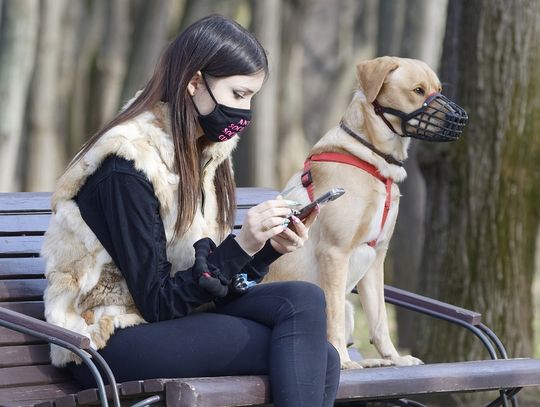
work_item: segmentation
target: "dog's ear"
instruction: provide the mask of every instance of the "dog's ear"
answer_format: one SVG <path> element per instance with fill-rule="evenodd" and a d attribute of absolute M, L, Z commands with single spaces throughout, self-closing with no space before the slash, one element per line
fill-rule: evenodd
<path fill-rule="evenodd" d="M 357 75 L 360 87 L 361 87 L 369 103 L 372 103 L 378 95 L 388 74 L 399 67 L 398 63 L 393 58 L 387 57 L 382 57 L 362 62 L 357 65 Z"/>

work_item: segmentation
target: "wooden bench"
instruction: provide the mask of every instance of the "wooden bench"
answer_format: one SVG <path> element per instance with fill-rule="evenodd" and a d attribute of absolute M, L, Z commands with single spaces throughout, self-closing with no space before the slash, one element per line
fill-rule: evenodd
<path fill-rule="evenodd" d="M 82 391 L 67 373 L 50 365 L 48 353 L 48 342 L 66 346 L 78 352 L 90 362 L 100 363 L 99 354 L 91 349 L 87 338 L 43 321 L 44 262 L 39 256 L 42 239 L 50 218 L 50 193 L 0 193 L 0 406 L 66 406 L 107 404 L 106 396 L 114 400 L 117 394 L 123 405 L 133 405 L 202 406 L 260 405 L 271 403 L 267 376 L 251 376 L 142 380 Z M 423 365 L 410 367 L 390 367 L 342 371 L 337 403 L 346 402 L 350 405 L 371 400 L 391 400 L 397 405 L 422 405 L 402 398 L 423 394 L 493 390 L 499 390 L 501 395 L 494 405 L 508 405 L 508 400 L 524 386 L 540 386 L 540 360 L 528 359 L 508 359 L 503 346 L 493 333 L 481 323 L 480 314 L 387 286 L 385 290 L 387 302 L 458 324 L 470 330 L 485 344 L 493 360 Z M 244 215 L 249 207 L 277 195 L 274 190 L 258 188 L 239 188 L 236 227 L 240 227 Z"/>

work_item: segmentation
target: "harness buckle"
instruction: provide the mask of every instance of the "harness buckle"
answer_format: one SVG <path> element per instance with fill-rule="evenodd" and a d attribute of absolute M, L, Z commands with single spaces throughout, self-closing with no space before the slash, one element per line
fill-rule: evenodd
<path fill-rule="evenodd" d="M 306 189 L 307 187 L 307 186 L 312 184 L 313 180 L 312 179 L 311 172 L 312 171 L 308 170 L 303 173 L 302 172 L 301 178 L 302 184 Z"/>

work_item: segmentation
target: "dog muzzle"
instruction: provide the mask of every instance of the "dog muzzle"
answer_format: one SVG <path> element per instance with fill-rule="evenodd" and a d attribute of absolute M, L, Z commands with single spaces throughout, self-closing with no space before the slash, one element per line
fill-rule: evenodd
<path fill-rule="evenodd" d="M 434 93 L 429 95 L 420 108 L 410 113 L 406 113 L 392 108 L 382 106 L 375 100 L 373 104 L 376 114 L 380 116 L 386 124 L 394 133 L 403 137 L 410 137 L 428 141 L 440 142 L 453 141 L 458 139 L 462 132 L 468 120 L 468 116 L 465 110 L 440 93 Z M 391 123 L 385 118 L 384 113 L 392 114 L 401 118 L 401 134 L 396 131 Z"/>

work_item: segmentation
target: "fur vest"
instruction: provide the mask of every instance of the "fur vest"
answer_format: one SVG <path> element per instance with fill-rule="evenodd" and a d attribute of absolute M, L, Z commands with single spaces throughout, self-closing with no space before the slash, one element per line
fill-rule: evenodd
<path fill-rule="evenodd" d="M 58 179 L 51 200 L 52 214 L 40 254 L 45 259 L 45 273 L 47 284 L 44 294 L 45 318 L 49 322 L 76 332 L 90 338 L 92 347 L 99 349 L 103 347 L 116 328 L 131 326 L 145 322 L 136 308 L 125 281 L 112 259 L 82 218 L 78 206 L 73 199 L 86 180 L 109 154 L 115 154 L 128 160 L 133 160 L 136 168 L 143 171 L 152 185 L 159 204 L 167 241 L 167 258 L 172 264 L 171 273 L 191 267 L 194 262 L 194 242 L 204 237 L 210 237 L 218 245 L 225 236 L 220 236 L 217 221 L 217 207 L 214 184 L 215 171 L 219 164 L 229 158 L 238 141 L 238 137 L 222 143 L 213 143 L 203 151 L 201 162 L 202 184 L 205 198 L 203 212 L 199 206 L 189 231 L 171 243 L 177 212 L 178 175 L 174 171 L 174 151 L 168 107 L 166 103 L 158 102 L 153 108 L 107 131 L 87 153 Z M 52 365 L 63 366 L 70 361 L 81 362 L 79 357 L 64 349 L 52 344 L 50 353 Z M 126 109 L 138 95 L 140 91 L 121 108 Z"/>

